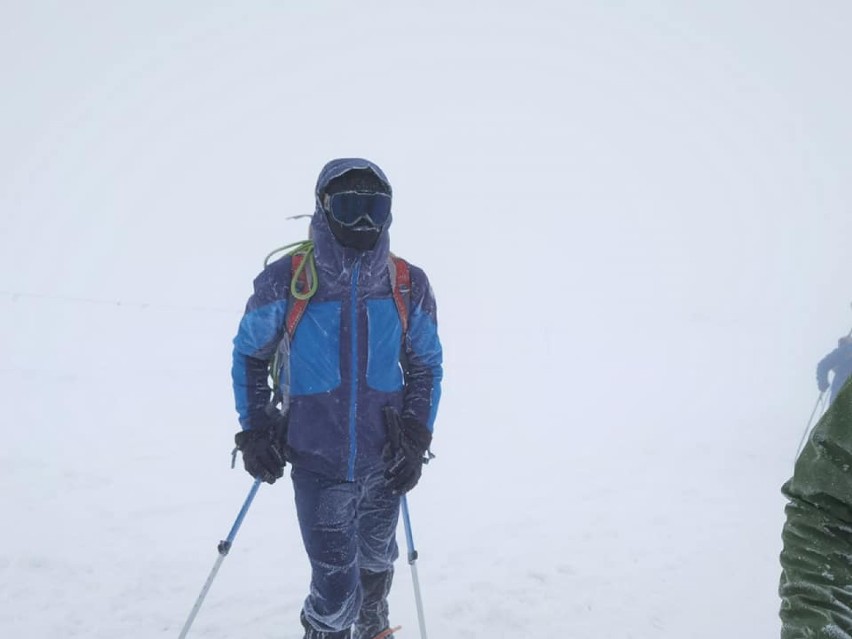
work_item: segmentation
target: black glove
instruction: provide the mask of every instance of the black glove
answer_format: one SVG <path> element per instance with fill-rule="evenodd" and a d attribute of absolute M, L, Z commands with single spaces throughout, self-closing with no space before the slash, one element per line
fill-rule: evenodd
<path fill-rule="evenodd" d="M 384 408 L 384 415 L 388 431 L 388 442 L 385 447 L 384 458 L 387 463 L 385 476 L 394 494 L 404 494 L 414 488 L 421 476 L 423 464 L 428 462 L 433 456 L 429 451 L 432 435 L 430 431 L 413 419 L 403 419 L 395 408 L 389 406 Z"/>
<path fill-rule="evenodd" d="M 286 464 L 286 458 L 284 448 L 272 428 L 243 430 L 235 435 L 236 448 L 241 451 L 246 471 L 255 478 L 271 484 L 283 476 L 283 469 Z"/>

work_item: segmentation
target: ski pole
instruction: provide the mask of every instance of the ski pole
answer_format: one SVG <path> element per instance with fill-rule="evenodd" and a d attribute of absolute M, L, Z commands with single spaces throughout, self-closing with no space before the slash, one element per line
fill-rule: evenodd
<path fill-rule="evenodd" d="M 408 562 L 410 566 L 413 580 L 415 599 L 417 610 L 421 639 L 427 639 L 424 614 L 416 565 L 418 554 L 414 545 L 407 500 L 406 495 L 403 495 L 401 501 L 408 553 Z"/>
<path fill-rule="evenodd" d="M 217 549 L 219 555 L 199 595 L 179 636 L 179 639 L 185 639 L 188 632 L 202 604 L 221 565 L 228 553 L 245 516 L 257 492 L 261 482 L 261 479 L 256 479 L 253 484 L 226 539 L 219 542 Z"/>
<path fill-rule="evenodd" d="M 826 392 L 827 391 L 821 391 L 816 402 L 806 425 L 806 428 L 799 443 L 794 459 L 794 463 L 800 454 L 807 437 L 812 429 L 814 417 L 816 415 L 819 408 L 823 402 Z"/>

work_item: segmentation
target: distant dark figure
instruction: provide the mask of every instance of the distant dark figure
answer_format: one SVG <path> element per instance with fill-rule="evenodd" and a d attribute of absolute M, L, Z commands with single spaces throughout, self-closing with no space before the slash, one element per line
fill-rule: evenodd
<path fill-rule="evenodd" d="M 836 396 L 852 372 L 852 336 L 846 336 L 838 339 L 838 347 L 823 358 L 818 364 L 816 374 L 819 391 L 824 392 L 830 388 L 829 402 L 833 402 Z M 833 377 L 829 385 L 828 373 L 833 370 Z"/>

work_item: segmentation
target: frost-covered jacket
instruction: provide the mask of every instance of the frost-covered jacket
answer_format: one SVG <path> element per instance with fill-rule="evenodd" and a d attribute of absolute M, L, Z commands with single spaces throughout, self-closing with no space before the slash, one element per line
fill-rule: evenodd
<path fill-rule="evenodd" d="M 852 373 L 852 343 L 845 343 L 840 345 L 830 353 L 823 358 L 818 364 L 816 373 L 818 384 L 828 385 L 828 375 L 829 371 L 833 371 L 833 378 L 831 383 L 830 396 L 830 401 L 834 400 L 838 393 Z"/>
<path fill-rule="evenodd" d="M 441 392 L 442 350 L 438 336 L 435 299 L 425 272 L 412 265 L 408 331 L 403 341 L 401 321 L 392 296 L 392 286 L 388 268 L 389 246 L 388 221 L 373 251 L 360 252 L 340 245 L 332 234 L 318 198 L 329 181 L 350 169 L 370 167 L 387 182 L 379 168 L 364 160 L 340 160 L 329 163 L 321 173 L 316 187 L 317 204 L 309 232 L 313 242 L 319 285 L 295 331 L 292 341 L 282 342 L 287 355 L 280 379 L 289 381 L 287 442 L 292 464 L 329 476 L 352 481 L 383 465 L 382 451 L 388 436 L 381 409 L 390 404 L 432 431 Z M 291 259 L 286 256 L 268 265 L 254 281 L 254 293 L 249 299 L 234 344 L 232 375 L 236 406 L 243 429 L 268 427 L 269 419 L 265 410 L 271 399 L 267 366 L 281 340 L 287 340 L 285 324 L 291 278 Z"/>
<path fill-rule="evenodd" d="M 781 489 L 790 501 L 786 508 L 786 522 L 783 529 L 782 571 L 779 590 L 781 597 L 782 639 L 828 638 L 835 639 L 852 637 L 852 385 L 844 387 L 815 428 L 796 463 L 793 477 Z"/>

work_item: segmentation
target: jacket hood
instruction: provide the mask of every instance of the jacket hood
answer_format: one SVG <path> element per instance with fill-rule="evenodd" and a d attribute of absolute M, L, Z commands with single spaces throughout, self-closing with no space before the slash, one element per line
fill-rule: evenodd
<path fill-rule="evenodd" d="M 357 259 L 361 257 L 362 269 L 366 274 L 378 272 L 377 267 L 385 268 L 389 253 L 389 236 L 388 229 L 392 222 L 392 213 L 383 228 L 374 248 L 369 251 L 361 251 L 343 246 L 334 238 L 322 206 L 322 196 L 331 181 L 349 171 L 356 169 L 369 169 L 388 186 L 388 192 L 392 194 L 391 186 L 386 176 L 379 166 L 368 160 L 360 158 L 341 158 L 332 160 L 325 165 L 319 175 L 315 190 L 315 209 L 310 226 L 310 238 L 314 241 L 316 263 L 319 269 L 334 274 L 339 274 L 347 270 Z"/>
<path fill-rule="evenodd" d="M 320 195 L 331 181 L 336 178 L 351 170 L 370 170 L 386 184 L 390 191 L 390 184 L 386 176 L 380 167 L 374 163 L 368 160 L 360 158 L 342 158 L 329 161 L 323 168 L 319 175 L 315 191 L 318 207 L 320 203 Z"/>

